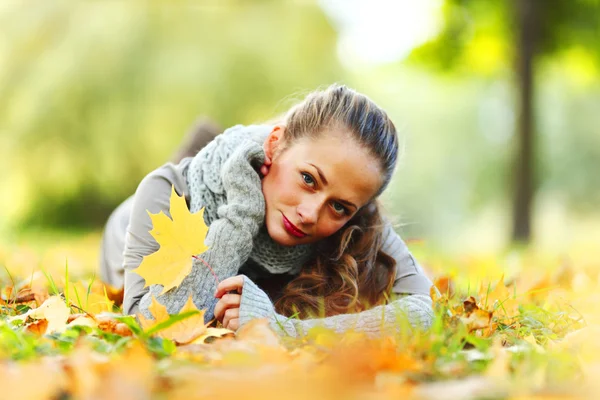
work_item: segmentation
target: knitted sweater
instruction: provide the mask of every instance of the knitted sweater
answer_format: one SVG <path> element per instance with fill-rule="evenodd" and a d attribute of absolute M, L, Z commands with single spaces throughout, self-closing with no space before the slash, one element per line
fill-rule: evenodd
<path fill-rule="evenodd" d="M 385 305 L 375 307 L 369 310 L 354 314 L 345 314 L 322 318 L 316 318 L 303 320 L 286 317 L 276 313 L 272 303 L 266 293 L 257 286 L 245 276 L 241 300 L 239 322 L 240 328 L 254 318 L 267 318 L 272 329 L 280 335 L 296 337 L 304 336 L 311 328 L 319 326 L 333 330 L 339 333 L 351 330 L 364 333 L 370 336 L 377 336 L 384 332 L 393 333 L 402 327 L 405 320 L 409 322 L 408 328 L 415 328 L 426 329 L 430 327 L 433 315 L 431 297 L 425 295 L 417 294 L 406 296 Z"/>
<path fill-rule="evenodd" d="M 213 267 L 220 280 L 244 272 L 252 272 L 252 265 L 261 267 L 269 274 L 297 274 L 312 252 L 311 245 L 285 247 L 277 244 L 269 236 L 264 227 L 264 199 L 261 186 L 261 176 L 257 171 L 264 159 L 262 144 L 269 131 L 269 126 L 235 126 L 219 136 L 192 159 L 185 159 L 177 166 L 170 165 L 176 174 L 151 173 L 140 184 L 134 197 L 124 249 L 125 283 L 124 312 L 139 311 L 149 317 L 148 309 L 152 293 L 162 305 L 166 306 L 169 313 L 177 313 L 191 294 L 197 308 L 206 310 L 206 320 L 212 319 L 216 301 L 213 295 L 216 285 L 211 273 L 201 262 L 195 261 L 191 272 L 179 286 L 160 296 L 162 285 L 152 285 L 149 290 L 144 288 L 144 280 L 134 272 L 143 257 L 159 248 L 149 234 L 147 210 L 154 213 L 161 210 L 168 214 L 168 195 L 172 184 L 179 194 L 184 194 L 193 213 L 205 206 L 204 220 L 210 226 L 206 241 L 210 249 L 200 256 Z M 269 297 L 246 276 L 240 310 L 240 324 L 244 324 L 252 318 L 269 317 L 273 327 L 281 333 L 299 335 L 308 327 L 316 325 L 335 326 L 337 330 L 355 329 L 372 332 L 394 326 L 393 309 L 403 310 L 412 325 L 428 326 L 431 322 L 431 300 L 427 293 L 431 284 L 407 249 L 404 243 L 388 226 L 385 251 L 393 255 L 397 262 L 397 272 L 394 287 L 394 293 L 412 294 L 388 304 L 383 313 L 377 308 L 360 313 L 305 321 L 289 320 L 275 314 Z M 280 328 L 286 326 L 285 332 Z"/>

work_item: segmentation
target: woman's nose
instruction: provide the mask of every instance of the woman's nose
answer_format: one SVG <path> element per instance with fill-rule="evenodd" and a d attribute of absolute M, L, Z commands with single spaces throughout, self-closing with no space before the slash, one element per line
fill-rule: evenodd
<path fill-rule="evenodd" d="M 301 222 L 306 225 L 311 225 L 317 223 L 319 213 L 320 205 L 315 202 L 310 203 L 305 203 L 298 205 L 297 210 Z"/>

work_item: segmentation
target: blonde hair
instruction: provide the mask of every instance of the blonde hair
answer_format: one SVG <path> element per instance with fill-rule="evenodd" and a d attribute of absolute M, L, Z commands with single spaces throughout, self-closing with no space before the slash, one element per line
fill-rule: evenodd
<path fill-rule="evenodd" d="M 371 306 L 385 302 L 395 276 L 395 260 L 381 250 L 383 243 L 383 223 L 378 204 L 375 198 L 357 212 L 338 232 L 318 242 L 314 257 L 304 266 L 300 274 L 287 285 L 275 305 L 278 312 L 289 315 L 297 313 L 302 317 L 318 314 L 323 311 L 326 316 L 363 310 Z M 381 193 L 390 182 L 397 161 L 399 149 L 396 129 L 386 113 L 366 96 L 342 85 L 334 84 L 324 90 L 312 92 L 301 102 L 290 109 L 284 118 L 286 148 L 296 140 L 307 136 L 315 138 L 331 129 L 340 129 L 346 132 L 380 162 L 382 183 L 375 197 Z"/>

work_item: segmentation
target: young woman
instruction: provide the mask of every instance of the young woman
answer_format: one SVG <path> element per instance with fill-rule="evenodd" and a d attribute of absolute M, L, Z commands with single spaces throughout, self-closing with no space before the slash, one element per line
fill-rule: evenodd
<path fill-rule="evenodd" d="M 125 296 L 122 310 L 126 313 L 141 312 L 147 316 L 152 294 L 171 313 L 178 313 L 191 294 L 196 307 L 206 310 L 206 321 L 216 318 L 234 331 L 254 318 L 268 318 L 273 328 L 281 334 L 300 336 L 313 326 L 322 325 L 340 331 L 353 329 L 372 334 L 401 328 L 400 318 L 407 317 L 412 326 L 429 327 L 432 317 L 430 291 L 431 283 L 390 224 L 381 217 L 376 199 L 390 182 L 398 156 L 398 141 L 395 127 L 384 111 L 365 96 L 344 86 L 333 85 L 325 90 L 312 92 L 302 102 L 291 108 L 278 125 L 236 126 L 219 135 L 193 157 L 185 158 L 177 164 L 168 163 L 142 179 L 132 201 L 123 252 Z M 205 207 L 204 218 L 209 228 L 205 242 L 210 248 L 199 256 L 212 267 L 221 282 L 218 287 L 211 272 L 202 262 L 194 260 L 192 271 L 179 286 L 161 295 L 161 284 L 145 288 L 145 282 L 135 271 L 144 257 L 160 248 L 149 233 L 152 227 L 148 213 L 168 212 L 171 186 L 185 197 L 192 213 Z M 105 239 L 118 234 L 107 227 Z M 401 295 L 397 300 L 389 299 L 392 294 Z"/>

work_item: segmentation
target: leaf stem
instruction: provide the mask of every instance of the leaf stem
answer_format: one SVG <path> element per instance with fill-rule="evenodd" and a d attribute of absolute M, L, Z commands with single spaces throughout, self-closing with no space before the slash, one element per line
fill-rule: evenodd
<path fill-rule="evenodd" d="M 217 285 L 220 283 L 218 277 L 212 268 L 206 261 L 201 258 L 194 255 L 192 255 L 193 258 L 198 260 L 202 262 L 205 266 L 207 266 L 214 277 Z"/>

